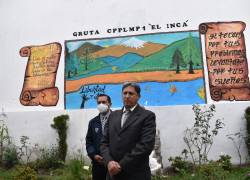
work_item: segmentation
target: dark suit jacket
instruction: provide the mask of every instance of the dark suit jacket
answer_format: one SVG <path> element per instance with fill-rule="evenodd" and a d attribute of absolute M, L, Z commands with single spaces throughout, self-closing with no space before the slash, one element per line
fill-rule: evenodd
<path fill-rule="evenodd" d="M 121 129 L 121 124 L 122 110 L 118 110 L 113 112 L 109 117 L 107 127 L 102 140 L 101 145 L 101 152 L 104 158 L 105 164 L 107 165 L 109 161 L 115 160 L 120 164 L 121 168 L 121 172 L 113 178 L 116 180 L 146 180 L 151 179 L 151 176 L 149 164 L 149 156 L 154 147 L 156 128 L 155 117 L 154 113 L 141 107 L 138 104 L 137 106 L 126 121 Z"/>
<path fill-rule="evenodd" d="M 88 129 L 86 137 L 86 148 L 88 156 L 91 158 L 93 163 L 98 163 L 94 161 L 94 156 L 96 155 L 100 155 L 100 144 L 102 136 L 103 136 L 102 131 L 102 127 L 100 117 L 100 115 L 99 115 L 89 121 Z"/>

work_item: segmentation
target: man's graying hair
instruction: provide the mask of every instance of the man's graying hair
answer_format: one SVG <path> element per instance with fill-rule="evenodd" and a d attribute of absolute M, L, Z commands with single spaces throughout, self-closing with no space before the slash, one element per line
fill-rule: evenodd
<path fill-rule="evenodd" d="M 122 91 L 126 88 L 130 86 L 134 88 L 138 95 L 140 96 L 140 92 L 141 92 L 140 86 L 136 83 L 131 82 L 128 82 L 124 83 L 122 87 Z"/>

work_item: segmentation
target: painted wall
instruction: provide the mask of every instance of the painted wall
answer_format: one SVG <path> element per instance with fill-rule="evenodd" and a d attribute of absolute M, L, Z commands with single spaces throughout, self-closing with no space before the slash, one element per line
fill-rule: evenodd
<path fill-rule="evenodd" d="M 70 123 L 68 144 L 71 152 L 80 147 L 80 141 L 85 137 L 88 121 L 98 113 L 95 109 L 81 110 L 76 110 L 64 111 L 64 41 L 71 40 L 134 35 L 152 33 L 197 30 L 200 23 L 207 22 L 230 21 L 241 21 L 245 22 L 246 26 L 244 33 L 245 37 L 246 53 L 249 67 L 250 33 L 250 17 L 249 8 L 250 2 L 246 0 L 235 1 L 231 0 L 215 1 L 217 0 L 205 1 L 183 1 L 177 0 L 173 2 L 168 2 L 164 0 L 157 1 L 149 1 L 139 0 L 136 4 L 131 0 L 119 2 L 110 0 L 104 2 L 95 0 L 88 0 L 84 1 L 76 0 L 71 1 L 63 0 L 58 0 L 52 1 L 46 0 L 40 1 L 24 0 L 26 1 L 9 0 L 11 1 L 0 1 L 0 49 L 1 53 L 0 66 L 0 108 L 4 108 L 8 116 L 7 123 L 11 134 L 17 143 L 21 135 L 25 135 L 29 136 L 32 143 L 37 143 L 40 145 L 49 145 L 56 142 L 56 134 L 50 126 L 54 117 L 67 112 L 71 118 Z M 23 46 L 38 45 L 44 45 L 52 42 L 59 42 L 62 46 L 62 53 L 56 77 L 56 86 L 59 90 L 59 100 L 56 106 L 47 107 L 39 106 L 24 106 L 19 102 L 19 98 L 23 85 L 24 78 L 27 59 L 20 56 L 19 51 Z M 163 160 L 164 165 L 169 165 L 168 160 L 169 156 L 179 155 L 183 149 L 184 145 L 182 138 L 184 129 L 192 126 L 194 117 L 192 110 L 192 106 L 163 106 L 159 107 L 147 107 L 155 112 L 157 116 L 157 125 L 160 130 L 160 135 L 162 144 Z M 233 146 L 232 142 L 226 138 L 226 134 L 235 133 L 244 127 L 244 122 L 241 118 L 246 107 L 250 105 L 249 101 L 241 102 L 235 102 L 223 101 L 217 102 L 213 101 L 209 95 L 207 68 L 204 66 L 206 87 L 207 101 L 208 105 L 213 103 L 216 104 L 218 117 L 224 118 L 225 127 L 219 134 L 215 141 L 214 147 L 211 151 L 211 157 L 215 159 L 223 152 L 232 156 L 235 163 L 239 162 L 236 151 Z M 145 31 L 129 32 L 120 32 L 110 33 L 106 30 L 120 27 L 145 26 L 147 27 Z M 182 27 L 168 28 L 166 24 L 175 23 L 182 23 L 187 22 L 188 26 Z M 87 35 L 79 36 L 74 36 L 75 32 L 83 32 L 88 31 Z M 161 25 L 162 29 L 152 29 L 152 24 Z M 203 59 L 205 66 L 204 38 L 203 39 Z M 101 33 L 91 35 L 90 31 L 95 31 L 97 30 Z M 246 148 L 241 150 L 246 158 Z"/>

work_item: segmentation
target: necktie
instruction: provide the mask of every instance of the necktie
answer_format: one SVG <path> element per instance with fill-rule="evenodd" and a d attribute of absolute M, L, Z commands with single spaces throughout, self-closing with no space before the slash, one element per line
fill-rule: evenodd
<path fill-rule="evenodd" d="M 103 135 L 104 133 L 104 131 L 105 125 L 107 121 L 107 117 L 105 116 L 104 115 L 101 119 L 102 131 Z"/>
<path fill-rule="evenodd" d="M 122 128 L 125 123 L 130 114 L 131 111 L 129 110 L 125 110 L 123 113 L 121 120 L 121 126 Z"/>

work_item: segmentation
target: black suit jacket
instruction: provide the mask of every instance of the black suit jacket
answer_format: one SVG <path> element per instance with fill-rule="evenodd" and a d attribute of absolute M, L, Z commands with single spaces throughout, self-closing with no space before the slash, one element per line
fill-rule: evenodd
<path fill-rule="evenodd" d="M 93 163 L 98 163 L 94 160 L 94 156 L 97 155 L 101 155 L 100 150 L 100 144 L 102 136 L 103 136 L 102 131 L 102 127 L 100 117 L 100 115 L 99 115 L 89 121 L 88 130 L 86 136 L 86 148 L 88 156 L 90 157 Z"/>
<path fill-rule="evenodd" d="M 151 179 L 151 175 L 149 165 L 149 156 L 154 147 L 156 130 L 155 115 L 154 113 L 141 107 L 137 105 L 121 129 L 121 119 L 123 111 L 121 110 L 114 111 L 109 117 L 107 127 L 102 140 L 101 145 L 101 152 L 104 158 L 105 164 L 107 165 L 109 161 L 115 160 L 120 164 L 121 168 L 121 172 L 113 178 L 116 180 L 134 180 L 132 179 L 140 180 L 144 180 Z"/>

